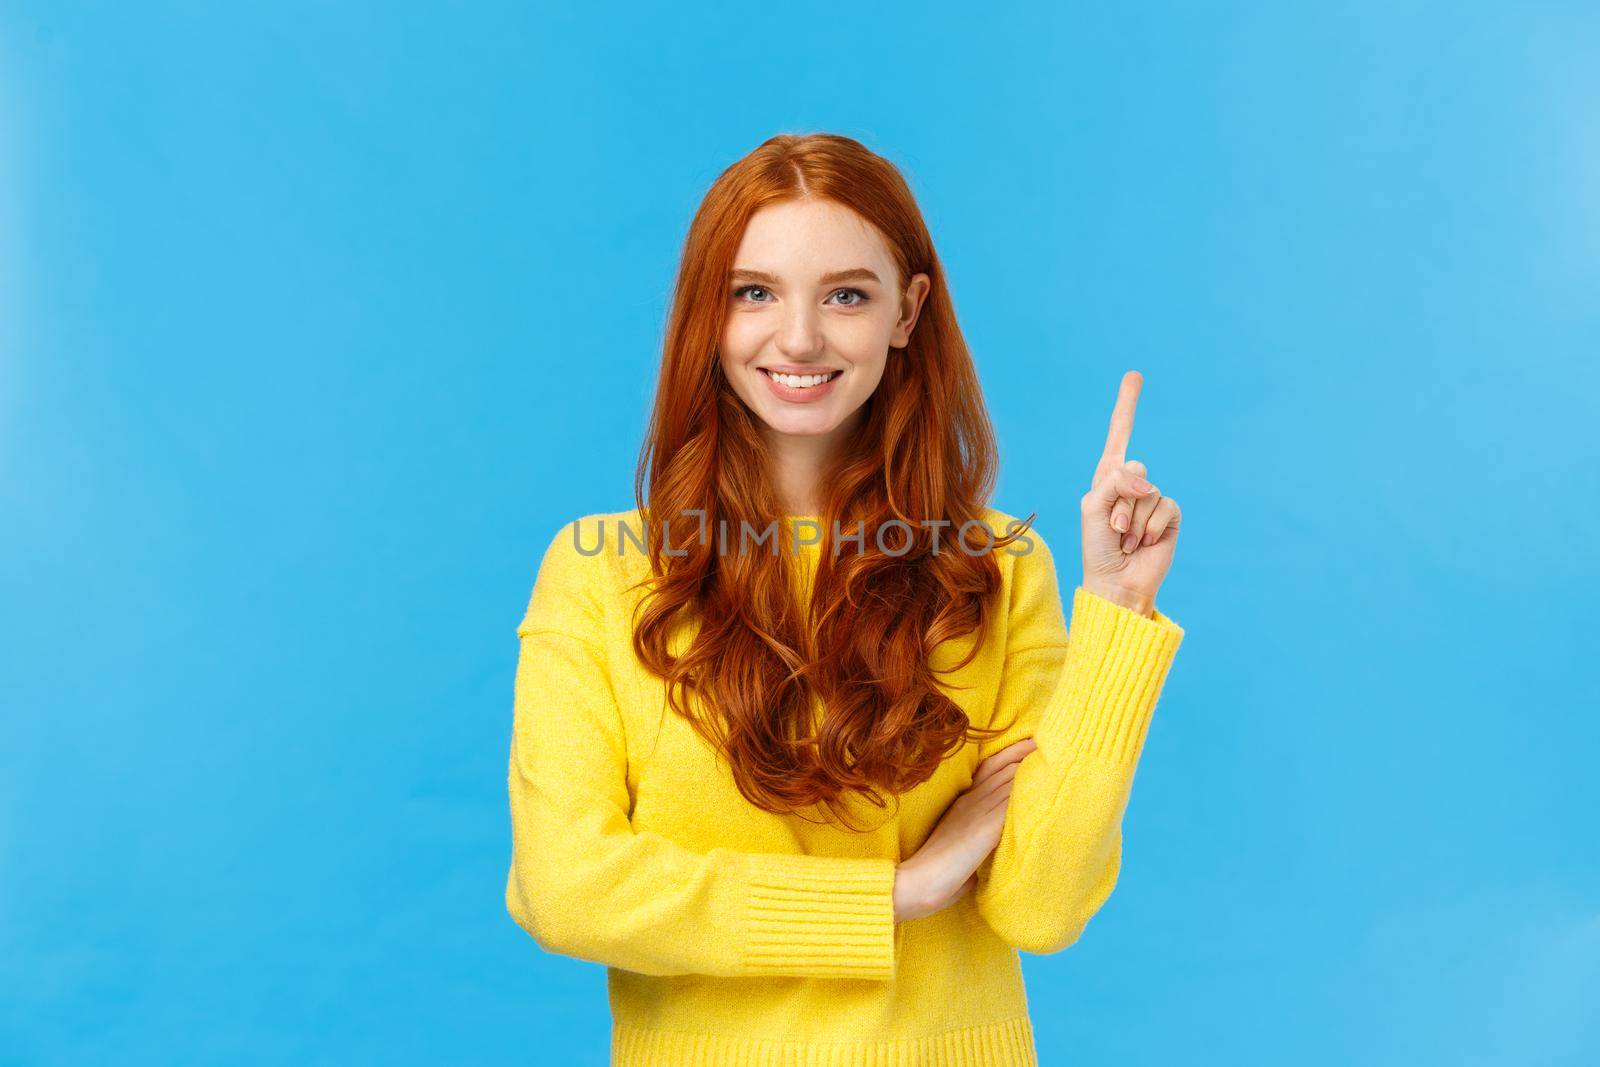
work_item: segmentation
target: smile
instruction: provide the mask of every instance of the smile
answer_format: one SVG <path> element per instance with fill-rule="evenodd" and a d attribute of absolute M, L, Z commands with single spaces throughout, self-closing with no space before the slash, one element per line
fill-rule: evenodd
<path fill-rule="evenodd" d="M 794 403 L 814 402 L 829 394 L 844 370 L 825 371 L 817 374 L 795 375 L 775 372 L 766 368 L 759 368 L 766 379 L 771 390 L 779 399 Z"/>
<path fill-rule="evenodd" d="M 806 375 L 781 374 L 762 367 L 762 372 L 767 375 L 773 380 L 791 388 L 812 388 L 830 381 L 844 372 L 838 370 Z"/>

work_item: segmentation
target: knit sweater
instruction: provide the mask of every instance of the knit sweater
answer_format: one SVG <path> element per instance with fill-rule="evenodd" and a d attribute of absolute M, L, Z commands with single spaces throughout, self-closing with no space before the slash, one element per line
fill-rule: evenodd
<path fill-rule="evenodd" d="M 972 662 L 940 680 L 976 726 L 1011 725 L 1000 737 L 953 751 L 932 777 L 880 809 L 863 800 L 847 809 L 856 828 L 760 810 L 739 793 L 725 761 L 667 703 L 665 682 L 639 662 L 632 648 L 632 612 L 651 573 L 649 557 L 618 525 L 644 538 L 645 521 L 637 510 L 580 517 L 560 528 L 543 555 L 519 635 L 509 773 L 512 856 L 505 897 L 510 915 L 547 951 L 607 965 L 612 1065 L 918 1065 L 1006 1067 L 1037 1063 L 1018 951 L 1048 955 L 1072 945 L 1114 888 L 1122 858 L 1121 824 L 1151 716 L 1184 630 L 1157 609 L 1148 617 L 1076 587 L 1068 635 L 1053 554 L 1038 531 L 994 553 L 1003 577 L 1002 612 Z M 1016 769 L 1001 840 L 979 869 L 975 888 L 935 914 L 896 923 L 892 897 L 897 861 L 913 856 L 987 755 L 1030 735 L 1037 744 Z M 798 551 L 800 592 L 808 589 L 821 549 L 805 542 L 818 527 L 800 526 L 783 550 Z M 935 668 L 948 669 L 971 649 L 971 640 L 941 644 L 929 655 Z M 1014 517 L 991 507 L 985 521 L 999 534 Z M 691 633 L 681 633 L 667 647 L 681 653 Z"/>

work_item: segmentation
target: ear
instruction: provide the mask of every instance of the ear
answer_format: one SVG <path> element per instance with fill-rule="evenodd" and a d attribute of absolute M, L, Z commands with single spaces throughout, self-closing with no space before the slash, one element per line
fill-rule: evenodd
<path fill-rule="evenodd" d="M 931 288 L 931 280 L 926 273 L 917 273 L 910 278 L 900 304 L 900 317 L 895 325 L 890 341 L 890 346 L 894 348 L 902 348 L 906 347 L 926 297 Z"/>

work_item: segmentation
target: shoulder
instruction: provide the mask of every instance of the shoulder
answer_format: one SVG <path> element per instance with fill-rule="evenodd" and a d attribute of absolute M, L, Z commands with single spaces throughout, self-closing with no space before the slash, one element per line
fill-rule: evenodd
<path fill-rule="evenodd" d="M 589 513 L 568 520 L 559 527 L 546 545 L 543 562 L 561 566 L 571 566 L 574 559 L 594 559 L 618 556 L 618 544 L 643 539 L 644 523 L 637 508 L 620 511 Z"/>
<path fill-rule="evenodd" d="M 985 507 L 983 519 L 997 538 L 1021 531 L 1016 540 L 1009 545 L 995 548 L 996 555 L 1000 561 L 1003 575 L 1031 578 L 1041 576 L 1054 577 L 1055 565 L 1053 552 L 1050 543 L 1040 531 L 1037 516 L 1032 523 L 998 508 Z"/>
<path fill-rule="evenodd" d="M 578 581 L 589 585 L 609 583 L 620 575 L 623 561 L 632 556 L 642 556 L 641 545 L 646 544 L 645 521 L 636 507 L 618 511 L 589 513 L 568 520 L 557 529 L 545 545 L 540 565 L 541 576 L 548 571 L 554 580 Z"/>
<path fill-rule="evenodd" d="M 1045 534 L 1039 531 L 1036 517 L 1011 545 L 997 548 L 995 553 L 1001 569 L 1005 609 L 1008 655 L 1016 652 L 1065 645 L 1067 631 L 1055 556 Z M 1001 536 L 1022 529 L 1025 520 L 991 507 L 989 519 L 996 533 Z"/>
<path fill-rule="evenodd" d="M 540 628 L 577 632 L 598 629 L 618 588 L 620 572 L 619 544 L 627 540 L 622 530 L 630 525 L 634 533 L 643 536 L 637 508 L 620 511 L 583 514 L 561 524 L 544 544 L 528 608 L 518 629 L 519 635 Z M 624 554 L 632 544 L 621 549 Z"/>

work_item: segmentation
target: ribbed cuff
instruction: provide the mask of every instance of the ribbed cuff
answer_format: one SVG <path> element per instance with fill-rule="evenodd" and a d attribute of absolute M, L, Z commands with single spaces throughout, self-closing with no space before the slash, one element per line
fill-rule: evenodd
<path fill-rule="evenodd" d="M 1141 751 L 1162 686 L 1185 631 L 1157 609 L 1152 619 L 1078 587 L 1075 591 L 1067 654 L 1060 680 L 1036 731 L 1040 745 L 1085 753 L 1123 763 L 1134 761 Z"/>
<path fill-rule="evenodd" d="M 894 861 L 888 858 L 852 858 L 794 854 L 759 853 L 749 856 L 749 887 L 745 964 L 751 974 L 847 977 L 886 980 L 895 974 Z"/>

